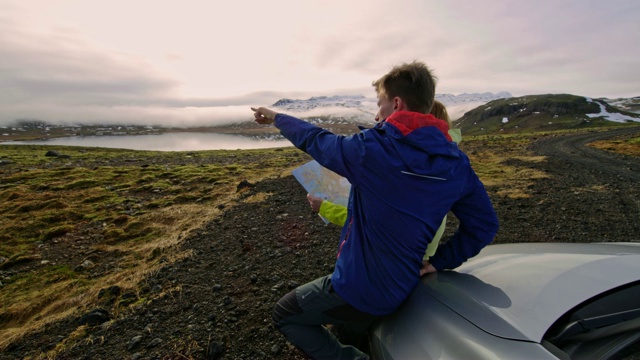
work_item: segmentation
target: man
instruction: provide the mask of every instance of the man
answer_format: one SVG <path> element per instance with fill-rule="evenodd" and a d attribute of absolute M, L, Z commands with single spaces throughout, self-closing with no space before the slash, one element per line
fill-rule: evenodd
<path fill-rule="evenodd" d="M 252 109 L 259 124 L 274 124 L 295 146 L 309 154 L 323 166 L 347 178 L 351 184 L 347 220 L 342 230 L 334 273 L 301 286 L 280 299 L 274 308 L 273 318 L 276 326 L 288 340 L 310 357 L 318 359 L 369 358 L 355 347 L 340 344 L 322 324 L 360 323 L 364 328 L 378 317 L 392 313 L 403 302 L 418 283 L 421 274 L 457 267 L 492 241 L 498 229 L 498 221 L 486 191 L 470 165 L 467 157 L 449 137 L 447 124 L 428 114 L 435 98 L 435 79 L 426 65 L 418 61 L 394 67 L 390 72 L 373 83 L 377 93 L 379 110 L 376 119 L 379 123 L 375 127 L 349 137 L 339 136 L 301 120 L 264 108 Z M 458 231 L 423 264 L 423 254 L 449 209 L 455 214 L 460 223 Z"/>
<path fill-rule="evenodd" d="M 347 210 L 346 206 L 335 204 L 328 200 L 308 194 L 307 199 L 311 207 L 312 211 L 321 215 L 325 219 L 332 223 L 342 227 L 346 223 L 347 215 Z M 447 122 L 449 135 L 456 144 L 460 143 L 461 139 L 460 129 L 451 129 L 452 125 L 446 109 L 445 105 L 435 99 L 430 112 L 436 118 Z M 447 216 L 445 215 L 439 228 L 429 244 L 424 257 L 425 261 L 434 254 L 445 229 Z M 376 119 L 379 121 L 378 116 Z"/>

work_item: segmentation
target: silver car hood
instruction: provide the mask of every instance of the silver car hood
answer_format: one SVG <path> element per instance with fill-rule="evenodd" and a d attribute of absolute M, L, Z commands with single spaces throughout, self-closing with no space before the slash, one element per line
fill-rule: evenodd
<path fill-rule="evenodd" d="M 517 340 L 540 342 L 546 332 L 557 319 L 572 308 L 589 299 L 608 290 L 640 279 L 640 243 L 522 243 L 494 245 L 484 248 L 481 253 L 453 271 L 445 271 L 424 276 L 418 292 L 424 291 L 481 329 L 496 336 Z"/>

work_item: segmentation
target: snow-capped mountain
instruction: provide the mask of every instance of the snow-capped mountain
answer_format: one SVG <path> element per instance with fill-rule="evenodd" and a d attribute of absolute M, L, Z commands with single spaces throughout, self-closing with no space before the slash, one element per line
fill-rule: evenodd
<path fill-rule="evenodd" d="M 342 96 L 336 95 L 334 96 L 324 96 L 312 97 L 306 100 L 290 99 L 285 98 L 277 101 L 273 106 L 284 110 L 293 111 L 305 111 L 320 107 L 338 107 L 359 108 L 363 106 L 363 103 L 376 102 L 376 98 L 367 98 L 364 96 Z"/>
<path fill-rule="evenodd" d="M 511 98 L 512 94 L 505 91 L 494 93 L 489 92 L 481 93 L 473 93 L 469 94 L 465 93 L 459 95 L 447 94 L 436 94 L 435 98 L 444 104 L 448 106 L 458 105 L 465 103 L 473 103 L 480 102 L 485 103 L 493 100 L 505 98 Z"/>
<path fill-rule="evenodd" d="M 271 105 L 281 111 L 285 111 L 301 117 L 321 117 L 325 116 L 336 117 L 342 117 L 360 121 L 372 121 L 377 111 L 377 99 L 374 97 L 367 97 L 359 95 L 337 95 L 333 96 L 324 96 L 312 97 L 308 99 L 282 99 Z M 493 100 L 504 98 L 510 98 L 513 96 L 508 92 L 504 91 L 495 94 L 490 92 L 469 94 L 465 93 L 459 95 L 447 94 L 436 94 L 436 99 L 442 102 L 447 108 L 451 118 L 455 120 L 460 117 L 467 111 Z"/>

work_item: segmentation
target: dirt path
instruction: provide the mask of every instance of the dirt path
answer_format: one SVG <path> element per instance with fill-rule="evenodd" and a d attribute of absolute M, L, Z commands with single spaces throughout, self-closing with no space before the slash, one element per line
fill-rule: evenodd
<path fill-rule="evenodd" d="M 298 359 L 302 358 L 271 325 L 271 309 L 276 300 L 296 286 L 332 271 L 339 234 L 339 228 L 324 223 L 309 210 L 304 191 L 291 175 L 257 182 L 246 194 L 246 202 L 226 209 L 223 216 L 186 238 L 178 251 L 191 251 L 192 255 L 149 276 L 136 295 L 134 305 L 118 308 L 105 300 L 102 307 L 114 320 L 89 329 L 78 327 L 79 317 L 52 324 L 39 333 L 28 336 L 5 351 L 0 357 L 4 359 L 20 359 L 58 348 L 61 359 Z M 636 128 L 581 135 L 570 135 L 542 138 L 530 147 L 533 152 L 548 157 L 544 162 L 521 164 L 547 173 L 551 177 L 536 182 L 530 188 L 531 198 L 513 199 L 497 196 L 498 186 L 488 188 L 501 222 L 501 229 L 496 238 L 496 243 L 538 241 L 587 242 L 598 241 L 640 241 L 640 216 L 638 174 L 640 159 L 623 157 L 584 147 L 587 142 L 606 137 L 628 136 L 640 130 Z M 266 200 L 250 201 L 257 194 L 267 194 Z"/>
<path fill-rule="evenodd" d="M 576 135 L 550 137 L 536 142 L 530 147 L 536 153 L 550 157 L 550 162 L 559 162 L 570 165 L 569 167 L 583 176 L 597 182 L 603 173 L 612 176 L 616 176 L 640 183 L 640 161 L 637 157 L 623 156 L 586 146 L 589 143 L 614 137 L 626 137 L 640 133 L 640 126 L 631 128 L 625 128 L 603 132 L 595 132 Z"/>
<path fill-rule="evenodd" d="M 574 223 L 576 232 L 582 236 L 577 241 L 625 241 L 640 240 L 640 158 L 620 155 L 586 146 L 589 142 L 610 138 L 627 138 L 640 133 L 640 126 L 606 131 L 567 136 L 556 136 L 537 141 L 530 147 L 534 152 L 548 157 L 543 167 L 553 177 L 553 181 L 539 183 L 542 189 L 549 192 L 549 198 L 563 211 L 561 227 L 567 227 L 567 221 Z M 571 236 L 560 230 L 561 239 L 571 241 Z"/>

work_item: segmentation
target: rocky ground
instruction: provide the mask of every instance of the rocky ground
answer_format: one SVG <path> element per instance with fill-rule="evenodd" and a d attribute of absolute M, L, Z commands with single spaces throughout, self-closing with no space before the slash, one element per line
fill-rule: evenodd
<path fill-rule="evenodd" d="M 104 288 L 101 310 L 54 324 L 13 344 L 0 355 L 4 360 L 38 356 L 75 336 L 83 339 L 57 356 L 62 359 L 302 359 L 301 354 L 289 345 L 271 324 L 271 308 L 278 299 L 296 286 L 332 271 L 340 229 L 332 225 L 325 225 L 317 215 L 311 213 L 302 188 L 292 176 L 263 180 L 247 188 L 243 196 L 259 193 L 273 194 L 264 202 L 248 202 L 226 208 L 222 217 L 214 220 L 184 240 L 182 248 L 192 250 L 192 255 L 149 276 L 137 294 L 121 294 L 119 288 Z M 535 153 L 549 157 L 543 162 L 521 164 L 547 173 L 551 178 L 536 181 L 529 189 L 531 198 L 514 199 L 498 196 L 499 186 L 487 187 L 502 225 L 494 242 L 563 242 L 640 241 L 640 159 L 607 153 L 583 147 L 585 143 L 599 138 L 615 136 L 625 137 L 640 132 L 639 127 L 602 133 L 590 133 L 578 135 L 541 137 L 529 148 Z M 150 302 L 115 309 L 112 304 L 126 296 L 152 298 Z M 89 326 L 85 332 L 79 330 L 79 323 L 97 326 Z M 449 233 L 456 224 L 450 215 Z"/>

